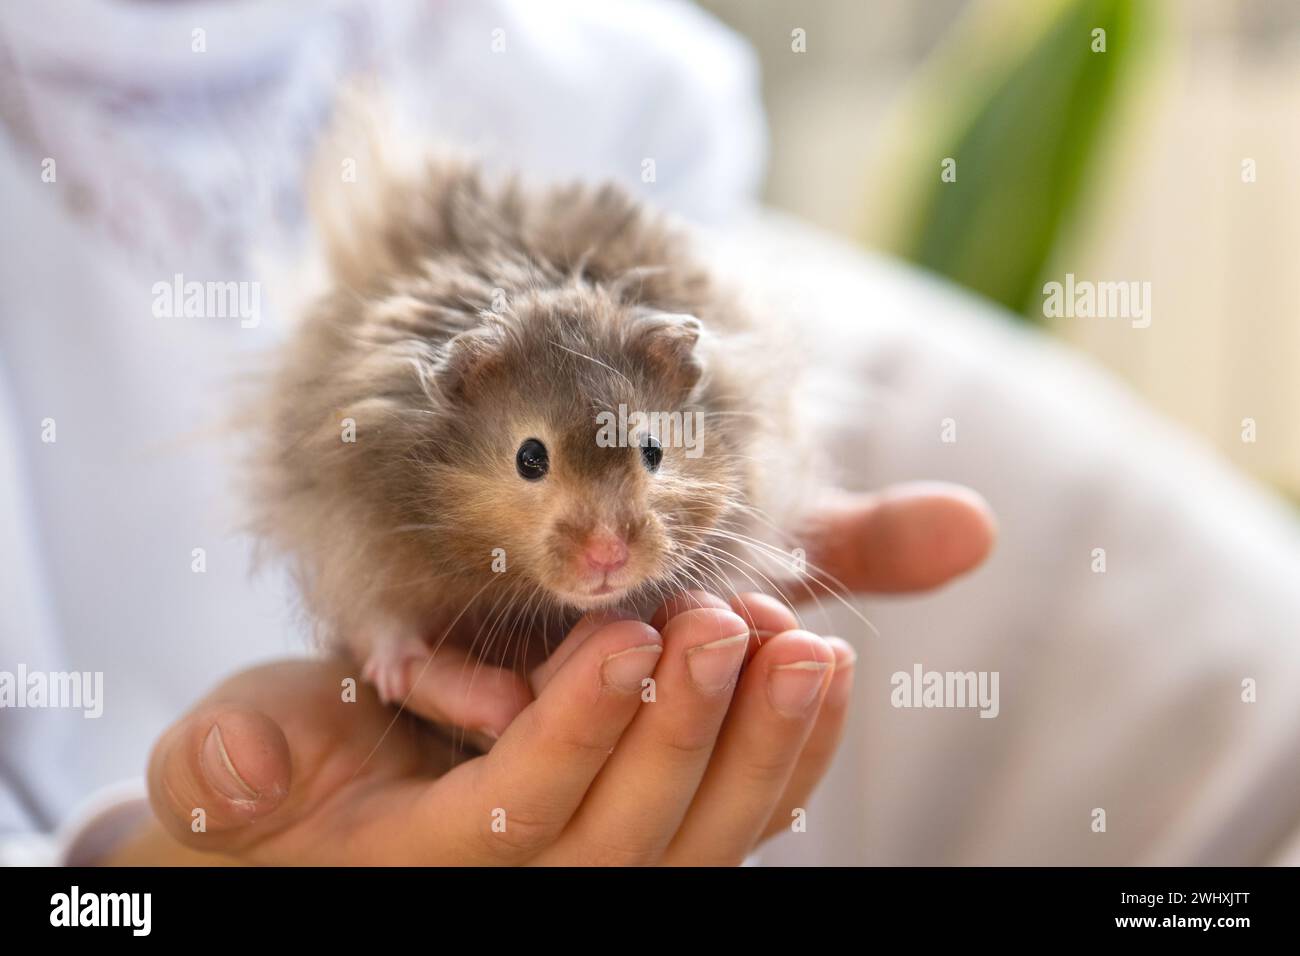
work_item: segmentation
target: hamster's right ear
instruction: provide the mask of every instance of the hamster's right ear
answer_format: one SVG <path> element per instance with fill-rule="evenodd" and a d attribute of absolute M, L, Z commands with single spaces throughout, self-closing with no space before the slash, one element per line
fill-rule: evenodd
<path fill-rule="evenodd" d="M 435 379 L 442 394 L 450 400 L 459 402 L 470 401 L 481 394 L 489 382 L 497 376 L 505 362 L 507 332 L 499 323 L 488 323 L 452 337 L 443 348 L 441 358 L 435 372 Z"/>
<path fill-rule="evenodd" d="M 659 378 L 684 391 L 692 389 L 700 379 L 703 371 L 702 361 L 696 347 L 702 333 L 702 325 L 696 317 L 687 314 L 669 313 L 651 309 L 645 309 L 638 312 L 631 332 L 625 345 L 631 354 L 642 361 Z"/>

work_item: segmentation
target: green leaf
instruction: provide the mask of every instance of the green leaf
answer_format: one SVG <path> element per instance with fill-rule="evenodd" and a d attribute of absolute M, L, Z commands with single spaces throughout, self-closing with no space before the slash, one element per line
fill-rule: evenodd
<path fill-rule="evenodd" d="M 1087 176 L 1098 156 L 1107 121 L 1114 110 L 1130 60 L 1135 55 L 1138 13 L 1132 0 L 1067 0 L 1048 16 L 1036 38 L 1010 54 L 1011 60 L 989 64 L 974 74 L 962 65 L 979 61 L 971 47 L 999 34 L 984 22 L 949 46 L 946 62 L 939 67 L 947 78 L 935 88 L 964 91 L 963 112 L 947 111 L 941 126 L 926 137 L 931 147 L 926 161 L 914 160 L 911 168 L 925 170 L 910 192 L 911 208 L 902 211 L 904 227 L 890 244 L 906 258 L 1029 317 L 1041 317 L 1041 278 L 1055 250 L 1080 212 Z M 956 182 L 941 182 L 936 158 L 953 157 L 957 164 Z M 1094 29 L 1104 29 L 1106 52 L 1093 52 Z M 997 13 L 1013 17 L 1016 9 L 1004 5 Z"/>

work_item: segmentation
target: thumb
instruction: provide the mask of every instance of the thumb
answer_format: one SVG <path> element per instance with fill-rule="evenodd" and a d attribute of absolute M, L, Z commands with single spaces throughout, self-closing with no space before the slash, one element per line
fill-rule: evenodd
<path fill-rule="evenodd" d="M 826 506 L 812 521 L 813 556 L 819 567 L 855 592 L 896 593 L 932 589 L 980 565 L 993 547 L 997 534 L 996 518 L 983 498 L 964 486 L 935 482 L 913 482 L 897 485 L 873 495 L 844 495 Z"/>
<path fill-rule="evenodd" d="M 218 706 L 201 709 L 178 722 L 159 740 L 151 756 L 148 778 L 150 802 L 161 824 L 179 841 L 194 848 L 217 851 L 238 846 L 254 837 L 254 824 L 281 806 L 290 790 L 291 770 L 289 747 L 284 732 L 274 720 L 257 710 Z"/>

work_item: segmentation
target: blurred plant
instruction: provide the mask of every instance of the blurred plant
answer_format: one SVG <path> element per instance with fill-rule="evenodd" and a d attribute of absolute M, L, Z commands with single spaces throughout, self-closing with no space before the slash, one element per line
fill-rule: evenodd
<path fill-rule="evenodd" d="M 997 1 L 977 5 L 932 60 L 899 120 L 912 128 L 889 139 L 908 144 L 889 166 L 899 183 L 891 222 L 880 242 L 888 249 L 1035 320 L 1042 321 L 1041 282 L 1054 251 L 1075 224 L 1088 174 L 1097 159 L 1103 136 L 1123 95 L 1133 60 L 1146 45 L 1144 0 L 1045 0 L 1035 3 Z M 954 177 L 951 182 L 940 178 L 945 158 Z"/>

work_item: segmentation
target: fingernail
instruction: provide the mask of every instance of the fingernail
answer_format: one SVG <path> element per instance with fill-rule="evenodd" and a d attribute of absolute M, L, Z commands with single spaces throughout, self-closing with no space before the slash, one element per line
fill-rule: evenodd
<path fill-rule="evenodd" d="M 209 783 L 220 793 L 230 799 L 245 801 L 258 799 L 259 793 L 245 782 L 238 773 L 229 757 L 218 725 L 214 724 L 205 739 L 201 749 L 200 760 L 202 770 Z"/>
<path fill-rule="evenodd" d="M 692 680 L 700 690 L 710 694 L 720 692 L 734 682 L 744 658 L 750 636 L 748 632 L 695 647 L 687 651 L 687 665 Z"/>
<path fill-rule="evenodd" d="M 610 655 L 602 665 L 602 679 L 605 686 L 618 692 L 625 693 L 640 691 L 643 681 L 653 673 L 663 649 L 661 644 L 653 643 L 635 647 Z"/>
<path fill-rule="evenodd" d="M 768 684 L 769 699 L 773 708 L 786 717 L 799 717 L 805 714 L 815 699 L 825 674 L 831 665 L 827 662 L 809 660 L 772 667 L 769 673 Z"/>
<path fill-rule="evenodd" d="M 854 681 L 854 666 L 857 661 L 857 654 L 847 642 L 839 638 L 829 637 L 825 639 L 834 647 L 843 651 L 843 655 L 837 654 L 834 676 L 826 696 L 824 706 L 839 708 L 848 705 Z"/>
<path fill-rule="evenodd" d="M 838 637 L 827 636 L 825 640 L 829 643 L 836 645 L 842 646 L 847 655 L 846 659 L 842 661 L 837 660 L 836 667 L 839 669 L 850 667 L 855 664 L 858 658 L 856 652 L 848 642 Z"/>

